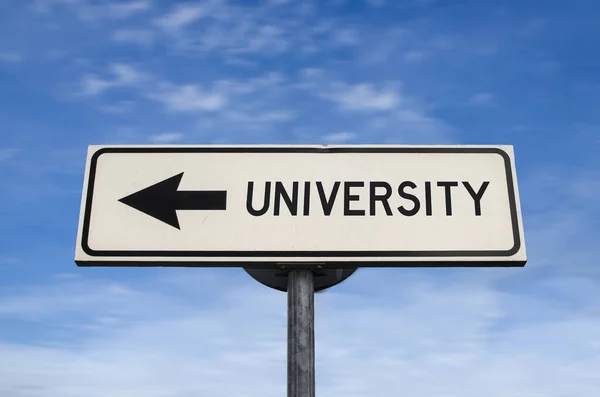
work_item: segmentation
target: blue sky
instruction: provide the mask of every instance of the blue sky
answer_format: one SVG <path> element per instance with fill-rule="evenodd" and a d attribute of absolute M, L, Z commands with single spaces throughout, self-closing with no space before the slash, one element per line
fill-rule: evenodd
<path fill-rule="evenodd" d="M 600 65 L 600 5 L 592 1 L 333 1 L 179 1 L 5 0 L 0 3 L 0 289 L 0 395 L 8 397 L 99 397 L 275 396 L 285 392 L 286 296 L 256 283 L 240 269 L 133 269 L 77 268 L 73 260 L 86 148 L 88 144 L 165 143 L 297 143 L 514 144 L 529 260 L 525 269 L 361 269 L 344 283 L 316 297 L 317 391 L 321 396 L 485 396 L 559 397 L 592 395 L 600 389 L 600 270 L 597 259 L 600 254 Z"/>

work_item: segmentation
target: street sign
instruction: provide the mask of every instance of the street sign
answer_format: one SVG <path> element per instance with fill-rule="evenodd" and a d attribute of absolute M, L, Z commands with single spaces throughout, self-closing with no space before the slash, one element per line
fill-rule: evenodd
<path fill-rule="evenodd" d="M 275 264 L 321 264 L 325 267 L 449 266 L 524 266 L 526 255 L 512 146 L 185 146 L 90 146 L 87 160 L 75 261 L 80 266 L 235 266 L 250 268 L 271 267 Z"/>

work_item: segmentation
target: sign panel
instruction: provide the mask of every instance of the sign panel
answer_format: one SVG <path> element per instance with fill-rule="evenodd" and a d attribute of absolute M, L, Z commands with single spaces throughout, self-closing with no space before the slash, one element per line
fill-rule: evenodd
<path fill-rule="evenodd" d="M 75 261 L 82 266 L 221 266 L 268 267 L 274 264 L 321 264 L 326 267 L 363 266 L 524 266 L 526 257 L 512 146 L 386 146 L 90 146 L 88 155 Z"/>

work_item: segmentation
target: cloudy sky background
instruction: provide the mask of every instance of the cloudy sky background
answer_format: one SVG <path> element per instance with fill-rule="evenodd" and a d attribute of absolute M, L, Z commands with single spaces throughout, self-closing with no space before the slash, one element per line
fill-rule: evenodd
<path fill-rule="evenodd" d="M 600 145 L 600 5 L 593 1 L 314 0 L 181 1 L 1 0 L 0 13 L 0 397 L 103 397 L 281 396 L 285 391 L 286 295 L 256 283 L 240 269 L 77 269 L 73 257 L 87 144 L 164 143 L 320 143 L 514 144 L 529 262 L 518 269 L 360 269 L 352 278 L 316 298 L 317 392 L 320 396 L 568 397 L 596 395 L 600 389 Z"/>

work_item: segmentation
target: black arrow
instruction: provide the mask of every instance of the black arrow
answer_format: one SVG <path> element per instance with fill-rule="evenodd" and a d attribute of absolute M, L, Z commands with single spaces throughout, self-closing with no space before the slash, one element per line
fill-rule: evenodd
<path fill-rule="evenodd" d="M 176 210 L 225 210 L 227 191 L 177 191 L 183 175 L 183 172 L 143 189 L 121 199 L 119 201 L 154 218 L 178 229 L 180 228 Z"/>

